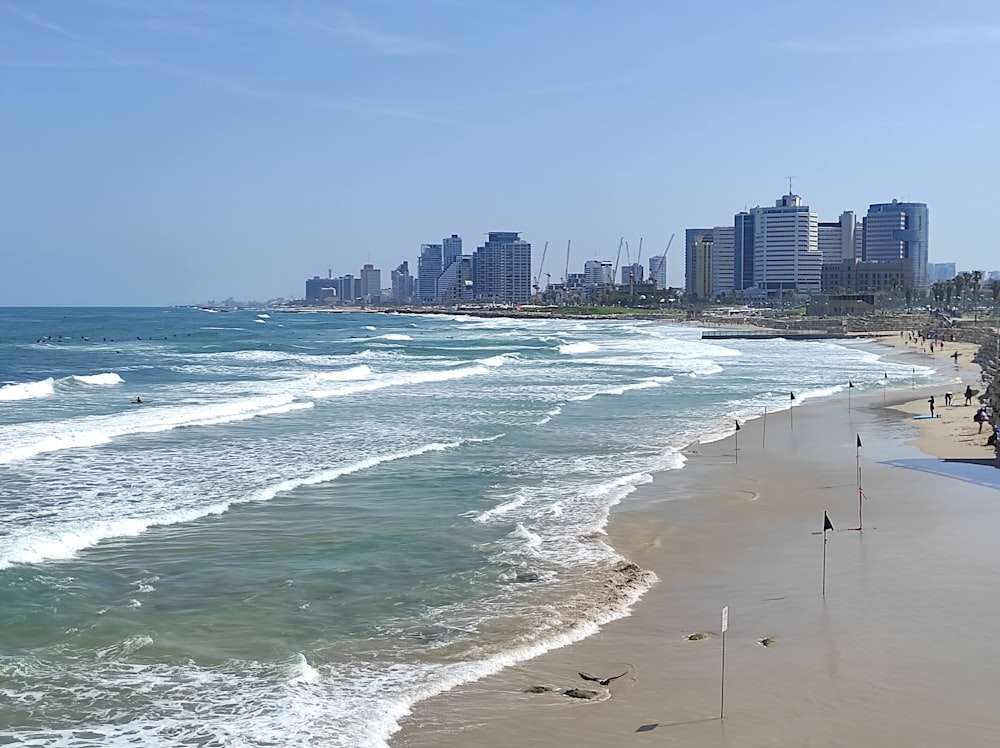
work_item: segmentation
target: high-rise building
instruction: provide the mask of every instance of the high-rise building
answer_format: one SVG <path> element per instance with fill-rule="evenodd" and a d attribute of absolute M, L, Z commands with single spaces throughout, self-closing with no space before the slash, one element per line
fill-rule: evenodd
<path fill-rule="evenodd" d="M 436 291 L 437 280 L 443 271 L 443 249 L 441 244 L 422 244 L 418 261 L 417 298 L 418 302 L 424 304 L 431 304 L 437 302 Z"/>
<path fill-rule="evenodd" d="M 667 288 L 667 264 L 665 255 L 654 255 L 649 258 L 649 278 L 655 284 L 658 289 L 663 290 Z"/>
<path fill-rule="evenodd" d="M 336 289 L 333 284 L 332 271 L 328 271 L 328 278 L 323 278 L 316 276 L 306 281 L 306 301 L 317 303 L 327 303 L 325 302 L 336 300 Z"/>
<path fill-rule="evenodd" d="M 713 228 L 711 274 L 711 291 L 713 298 L 731 295 L 734 290 L 734 272 L 735 260 L 734 256 L 735 226 L 720 226 Z"/>
<path fill-rule="evenodd" d="M 840 264 L 841 260 L 856 259 L 856 241 L 857 225 L 853 211 L 844 211 L 836 222 L 819 222 L 818 227 L 818 246 L 821 253 L 823 264 Z"/>
<path fill-rule="evenodd" d="M 409 304 L 413 302 L 415 285 L 414 278 L 410 275 L 407 261 L 403 261 L 398 267 L 391 272 L 392 294 L 392 299 L 395 303 L 402 304 Z"/>
<path fill-rule="evenodd" d="M 620 268 L 620 285 L 626 289 L 643 282 L 644 278 L 644 266 L 639 263 L 631 263 Z"/>
<path fill-rule="evenodd" d="M 733 286 L 735 291 L 747 290 L 754 286 L 754 224 L 753 215 L 747 210 L 734 215 L 733 252 Z"/>
<path fill-rule="evenodd" d="M 928 209 L 925 203 L 900 202 L 894 199 L 891 203 L 871 204 L 863 223 L 863 260 L 870 262 L 905 260 L 910 264 L 914 288 L 926 290 L 929 286 L 927 273 L 928 253 Z"/>
<path fill-rule="evenodd" d="M 614 269 L 611 261 L 593 260 L 589 260 L 584 262 L 584 287 L 591 290 L 610 287 L 614 285 Z"/>
<path fill-rule="evenodd" d="M 696 301 L 703 301 L 711 298 L 712 259 L 712 246 L 714 234 L 714 230 L 710 228 L 695 228 L 685 230 L 685 291 L 689 299 Z"/>
<path fill-rule="evenodd" d="M 774 207 L 759 207 L 753 209 L 754 225 L 754 285 L 773 297 L 785 291 L 811 292 L 820 290 L 822 257 L 818 247 L 818 218 L 802 201 L 799 196 L 790 193 L 777 200 Z"/>
<path fill-rule="evenodd" d="M 928 281 L 931 285 L 937 282 L 944 282 L 952 280 L 957 275 L 956 267 L 956 263 L 929 263 L 928 268 Z"/>
<path fill-rule="evenodd" d="M 454 259 L 446 268 L 438 279 L 437 286 L 437 297 L 441 303 L 448 305 L 472 301 L 473 297 L 472 255 L 461 255 Z"/>
<path fill-rule="evenodd" d="M 473 256 L 472 264 L 473 276 L 473 292 L 476 300 L 492 303 L 517 304 L 530 302 L 531 294 L 531 244 L 519 238 L 518 232 L 489 232 L 487 241 L 477 249 Z"/>
<path fill-rule="evenodd" d="M 360 275 L 360 296 L 364 304 L 379 304 L 381 301 L 381 291 L 380 270 L 375 268 L 372 264 L 365 264 L 362 269 Z"/>
<path fill-rule="evenodd" d="M 459 258 L 462 254 L 462 238 L 456 234 L 453 234 L 449 237 L 444 238 L 442 242 L 443 254 L 443 270 L 447 270 L 453 262 Z"/>

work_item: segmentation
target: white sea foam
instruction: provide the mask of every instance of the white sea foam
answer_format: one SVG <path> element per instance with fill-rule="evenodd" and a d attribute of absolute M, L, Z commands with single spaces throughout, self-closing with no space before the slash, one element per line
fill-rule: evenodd
<path fill-rule="evenodd" d="M 460 446 L 463 442 L 441 443 L 434 442 L 403 451 L 378 455 L 349 464 L 308 475 L 279 481 L 234 499 L 182 510 L 162 511 L 156 514 L 142 517 L 107 518 L 51 525 L 45 529 L 18 528 L 0 541 L 0 570 L 19 564 L 38 563 L 49 560 L 65 560 L 73 557 L 82 550 L 112 538 L 137 536 L 154 527 L 189 523 L 207 516 L 222 514 L 235 504 L 257 501 L 268 501 L 279 495 L 300 487 L 332 482 L 339 477 L 371 469 L 385 463 L 418 456 L 431 452 L 440 452 Z"/>
<path fill-rule="evenodd" d="M 524 505 L 529 500 L 529 489 L 525 487 L 520 489 L 517 495 L 512 499 L 479 514 L 473 520 L 479 523 L 486 523 L 495 518 L 506 514 Z"/>
<path fill-rule="evenodd" d="M 289 678 L 289 683 L 314 683 L 320 679 L 320 672 L 309 664 L 304 654 L 298 652 L 297 659 L 290 669 Z"/>
<path fill-rule="evenodd" d="M 375 336 L 371 339 L 381 339 L 395 341 L 409 341 L 414 339 L 410 336 L 405 334 L 395 333 L 382 334 L 384 335 Z"/>
<path fill-rule="evenodd" d="M 481 375 L 491 371 L 486 366 L 480 365 L 451 368 L 446 370 L 404 373 L 385 375 L 383 379 L 362 383 L 347 385 L 337 389 L 321 390 L 312 390 L 308 392 L 307 396 L 318 399 L 343 396 L 385 389 L 391 387 L 397 387 L 447 381 Z"/>
<path fill-rule="evenodd" d="M 24 383 L 10 384 L 0 387 L 0 402 L 40 398 L 50 396 L 54 393 L 54 379 L 50 377 L 40 381 Z"/>
<path fill-rule="evenodd" d="M 113 372 L 105 373 L 91 375 L 74 375 L 70 378 L 78 383 L 90 385 L 112 385 L 124 383 L 124 381 L 120 375 Z"/>
<path fill-rule="evenodd" d="M 590 342 L 575 342 L 577 343 L 561 344 L 558 348 L 559 353 L 566 355 L 573 355 L 593 352 L 598 350 L 598 346 Z"/>
<path fill-rule="evenodd" d="M 409 450 L 370 457 L 352 464 L 321 471 L 310 475 L 284 480 L 253 492 L 246 497 L 245 501 L 264 501 L 269 500 L 281 493 L 288 492 L 300 487 L 314 485 L 331 482 L 342 476 L 370 469 L 385 463 L 417 456 L 430 452 L 443 451 L 457 447 L 461 442 L 451 443 L 430 443 Z"/>
<path fill-rule="evenodd" d="M 662 386 L 660 381 L 669 381 L 670 378 L 648 378 L 641 381 L 629 384 L 603 389 L 593 392 L 568 398 L 572 401 L 588 401 L 599 395 L 620 396 L 630 391 L 656 388 Z"/>
<path fill-rule="evenodd" d="M 313 402 L 297 402 L 291 395 L 240 399 L 206 405 L 192 405 L 147 409 L 139 408 L 126 415 L 96 416 L 59 422 L 31 423 L 0 427 L 0 464 L 13 462 L 56 451 L 98 446 L 127 435 L 157 433 L 184 427 L 216 425 L 264 416 L 281 414 L 314 407 Z"/>
<path fill-rule="evenodd" d="M 516 358 L 516 354 L 502 354 L 482 359 L 478 359 L 478 362 L 486 366 L 493 367 L 499 367 Z"/>
<path fill-rule="evenodd" d="M 337 371 L 319 372 L 311 375 L 313 379 L 321 381 L 347 381 L 364 379 L 370 377 L 372 373 L 371 367 L 365 365 L 360 365 Z"/>

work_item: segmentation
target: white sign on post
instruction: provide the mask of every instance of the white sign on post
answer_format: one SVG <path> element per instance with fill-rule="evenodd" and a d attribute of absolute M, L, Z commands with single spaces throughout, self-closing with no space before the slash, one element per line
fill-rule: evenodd
<path fill-rule="evenodd" d="M 721 629 L 722 633 L 726 632 L 728 628 L 728 605 L 722 608 Z"/>

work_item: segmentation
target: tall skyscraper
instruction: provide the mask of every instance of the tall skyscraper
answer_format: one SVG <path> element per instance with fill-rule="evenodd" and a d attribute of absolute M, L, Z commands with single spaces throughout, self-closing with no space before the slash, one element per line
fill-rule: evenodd
<path fill-rule="evenodd" d="M 733 288 L 738 291 L 750 289 L 754 286 L 754 223 L 752 214 L 746 210 L 734 215 L 733 256 Z"/>
<path fill-rule="evenodd" d="M 777 200 L 774 207 L 754 208 L 752 212 L 754 219 L 754 275 L 755 285 L 772 296 L 779 296 L 783 291 L 796 290 L 802 292 L 819 291 L 821 286 L 821 272 L 822 258 L 818 246 L 818 219 L 815 213 L 810 212 L 799 196 L 790 193 Z"/>
<path fill-rule="evenodd" d="M 417 297 L 418 303 L 429 304 L 437 302 L 436 291 L 437 280 L 443 271 L 443 250 L 441 244 L 422 244 L 418 261 Z"/>
<path fill-rule="evenodd" d="M 361 292 L 360 296 L 365 304 L 379 304 L 381 301 L 381 293 L 380 270 L 375 268 L 372 264 L 365 264 L 362 269 L 360 274 Z"/>
<path fill-rule="evenodd" d="M 439 278 L 437 284 L 437 297 L 441 303 L 448 305 L 471 301 L 473 301 L 472 256 L 463 255 L 457 257 L 444 271 Z"/>
<path fill-rule="evenodd" d="M 649 266 L 649 277 L 651 281 L 655 283 L 656 288 L 660 290 L 664 290 L 668 287 L 667 282 L 667 268 L 666 255 L 652 255 L 648 260 Z"/>
<path fill-rule="evenodd" d="M 462 254 L 462 238 L 456 234 L 453 234 L 449 237 L 444 238 L 442 242 L 443 254 L 443 270 L 447 270 L 455 260 L 459 258 Z"/>
<path fill-rule="evenodd" d="M 620 285 L 626 289 L 640 283 L 644 280 L 644 266 L 639 263 L 631 263 L 620 268 Z"/>
<path fill-rule="evenodd" d="M 836 222 L 819 222 L 818 227 L 818 245 L 824 265 L 840 264 L 844 260 L 852 260 L 856 258 L 856 235 L 857 229 L 854 211 L 844 211 Z"/>
<path fill-rule="evenodd" d="M 685 291 L 690 300 L 704 301 L 711 298 L 712 256 L 712 246 L 714 234 L 714 230 L 710 228 L 694 228 L 685 230 Z"/>
<path fill-rule="evenodd" d="M 407 261 L 403 261 L 399 266 L 391 272 L 392 294 L 392 298 L 395 303 L 402 304 L 409 304 L 413 302 L 415 284 L 414 283 L 414 278 L 410 275 Z"/>
<path fill-rule="evenodd" d="M 891 203 L 871 204 L 864 220 L 863 260 L 871 262 L 906 260 L 911 269 L 914 288 L 925 289 L 929 287 L 927 270 L 928 256 L 928 209 L 925 203 L 898 202 L 895 198 Z"/>
<path fill-rule="evenodd" d="M 531 297 L 531 244 L 519 238 L 518 232 L 489 232 L 487 241 L 477 249 L 473 256 L 473 287 L 475 298 L 480 301 L 491 303 L 520 304 L 528 302 Z"/>
<path fill-rule="evenodd" d="M 711 291 L 713 298 L 732 294 L 734 290 L 734 248 L 735 226 L 720 226 L 713 229 L 711 274 L 712 272 Z"/>
<path fill-rule="evenodd" d="M 602 288 L 606 288 L 614 285 L 614 267 L 610 261 L 594 260 L 587 260 L 584 264 L 584 287 L 591 290 Z"/>

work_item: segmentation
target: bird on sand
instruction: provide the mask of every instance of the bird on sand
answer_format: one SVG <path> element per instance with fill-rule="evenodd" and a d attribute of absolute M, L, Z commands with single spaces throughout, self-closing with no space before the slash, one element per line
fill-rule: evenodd
<path fill-rule="evenodd" d="M 601 685 L 606 686 L 612 681 L 622 677 L 628 674 L 628 670 L 618 675 L 605 678 L 598 677 L 585 672 L 578 672 L 579 676 L 585 680 L 597 682 Z"/>

